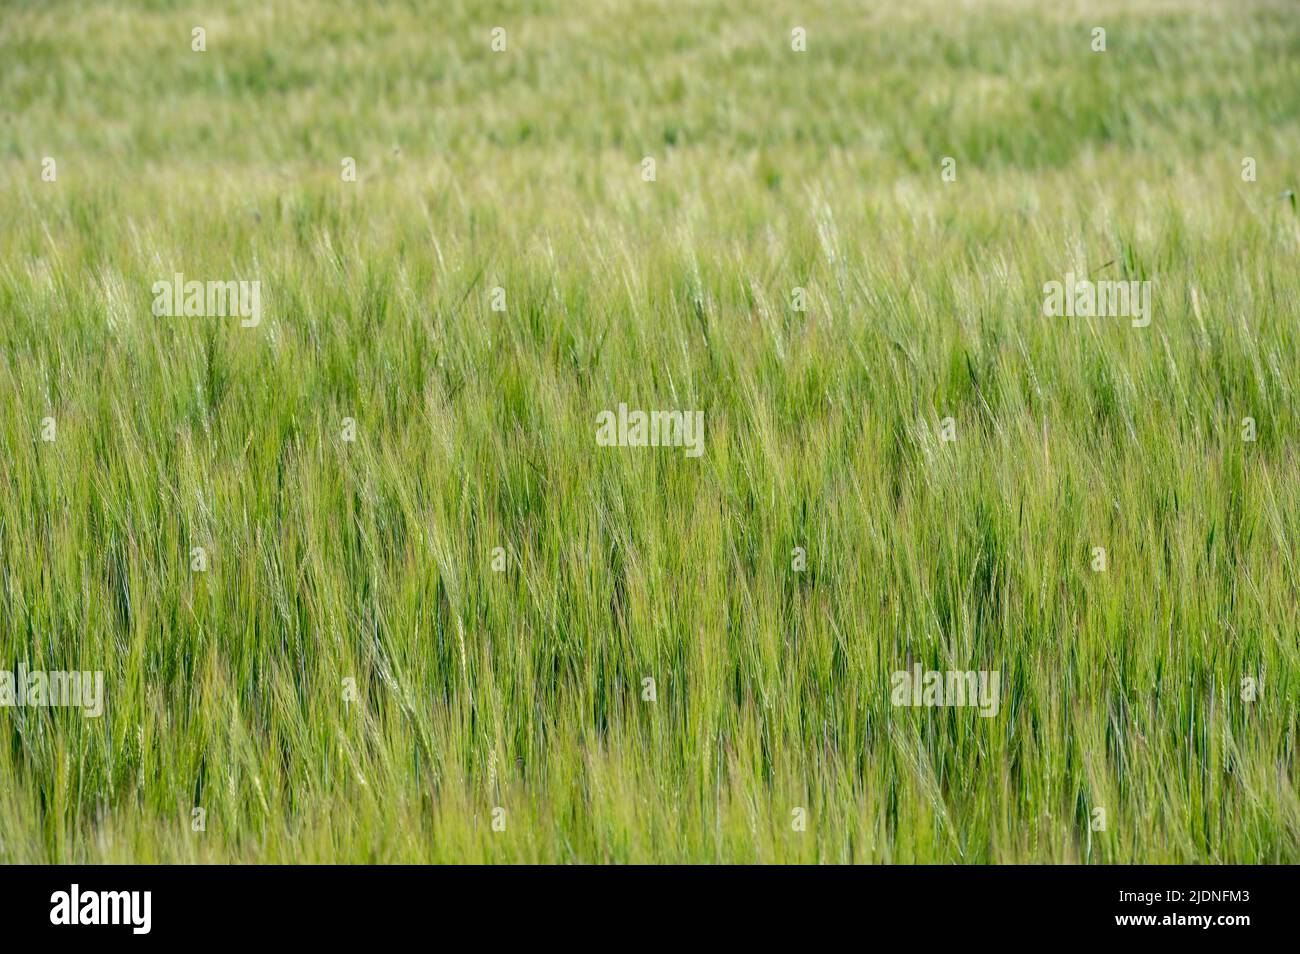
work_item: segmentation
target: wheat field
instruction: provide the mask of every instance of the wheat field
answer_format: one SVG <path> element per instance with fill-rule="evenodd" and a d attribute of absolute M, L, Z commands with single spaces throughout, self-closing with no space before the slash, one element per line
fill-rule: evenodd
<path fill-rule="evenodd" d="M 16 675 L 0 711 L 0 862 L 1228 863 L 1300 861 L 1297 701 L 1300 697 L 1300 394 L 1300 19 L 1285 1 L 955 2 L 536 0 L 430 3 L 243 0 L 202 9 L 163 0 L 0 3 L 0 667 Z M 621 407 L 700 414 L 699 446 L 605 446 L 597 421 Z M 1045 287 L 1070 277 L 1150 287 L 1144 317 L 1046 314 Z M 896 673 L 996 673 L 994 706 L 898 703 Z M 258 313 L 193 315 L 157 296 L 178 274 L 187 282 L 258 282 Z M 33 703 L 18 670 L 103 674 L 102 710 Z"/>

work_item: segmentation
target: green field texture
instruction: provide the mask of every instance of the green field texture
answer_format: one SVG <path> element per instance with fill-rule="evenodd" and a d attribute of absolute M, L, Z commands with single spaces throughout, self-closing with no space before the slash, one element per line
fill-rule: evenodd
<path fill-rule="evenodd" d="M 1300 457 L 1300 19 L 1290 2 L 683 2 L 78 2 L 0 2 L 0 669 L 103 670 L 105 714 L 91 719 L 75 708 L 0 707 L 0 862 L 443 862 L 1292 863 L 1300 861 Z M 619 407 L 704 411 L 704 453 L 596 445 L 596 415 Z M 1043 285 L 1066 275 L 1152 283 L 1153 320 L 1044 316 Z M 893 706 L 890 675 L 914 667 L 1000 672 L 1001 709 Z M 186 279 L 261 281 L 262 321 L 152 315 L 153 283 Z"/>

